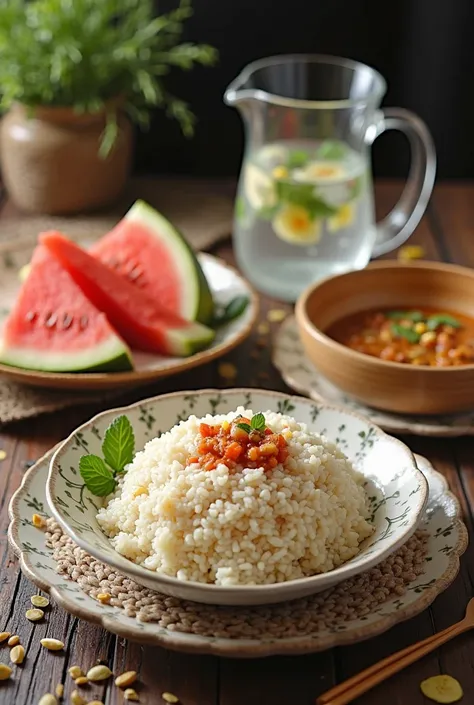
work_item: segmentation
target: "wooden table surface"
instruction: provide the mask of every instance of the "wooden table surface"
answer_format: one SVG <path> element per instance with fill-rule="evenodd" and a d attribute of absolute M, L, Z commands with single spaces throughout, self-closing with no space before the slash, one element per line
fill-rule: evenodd
<path fill-rule="evenodd" d="M 40 647 L 38 629 L 26 621 L 24 614 L 34 588 L 21 574 L 7 541 L 8 502 L 21 481 L 27 461 L 35 459 L 96 411 L 97 407 L 76 409 L 5 427 L 0 434 L 0 447 L 7 455 L 0 465 L 0 516 L 1 542 L 0 595 L 0 630 L 18 633 L 27 649 L 27 656 L 20 678 L 9 684 L 0 684 L 0 704 L 33 705 L 59 681 L 67 682 L 65 703 L 69 701 L 72 682 L 66 674 L 70 665 L 90 666 L 98 659 L 105 659 L 114 671 L 138 670 L 140 680 L 140 701 L 149 705 L 162 702 L 160 693 L 167 691 L 177 694 L 184 705 L 309 705 L 322 692 L 394 651 L 444 628 L 462 617 L 466 603 L 473 594 L 474 570 L 474 541 L 463 558 L 461 572 L 451 587 L 427 610 L 419 616 L 370 641 L 313 655 L 249 660 L 230 660 L 206 656 L 184 655 L 157 648 L 130 643 L 76 618 L 54 606 L 49 616 L 48 634 L 63 640 L 67 646 L 66 656 L 58 658 Z M 426 214 L 411 241 L 424 247 L 427 258 L 474 266 L 474 185 L 451 183 L 438 185 Z M 445 646 L 375 689 L 356 702 L 365 705 L 419 705 L 430 702 L 420 693 L 419 684 L 424 678 L 446 672 L 461 681 L 465 694 L 463 702 L 472 704 L 474 691 L 474 661 L 473 636 L 466 635 Z M 415 452 L 425 455 L 446 478 L 461 502 L 469 532 L 473 536 L 474 491 L 474 438 L 450 439 L 403 438 Z M 289 392 L 270 362 L 270 351 L 266 350 L 258 363 L 248 358 L 255 341 L 253 337 L 228 357 L 239 369 L 236 386 L 257 386 Z M 155 392 L 222 385 L 215 362 L 207 366 L 169 380 L 149 391 Z M 377 183 L 377 208 L 379 217 L 387 212 L 401 190 L 398 182 Z M 115 687 L 90 689 L 88 693 L 109 705 L 123 702 L 122 694 Z M 232 262 L 231 248 L 228 241 L 215 248 L 215 253 Z M 14 209 L 4 202 L 0 217 L 14 217 Z M 276 303 L 262 296 L 262 316 Z M 3 647 L 0 660 L 8 662 L 7 648 Z"/>

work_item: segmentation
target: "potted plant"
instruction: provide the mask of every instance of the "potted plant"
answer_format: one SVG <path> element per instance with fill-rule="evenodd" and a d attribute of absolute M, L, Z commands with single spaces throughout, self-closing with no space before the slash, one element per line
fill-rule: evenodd
<path fill-rule="evenodd" d="M 164 78 L 171 68 L 190 69 L 196 64 L 213 65 L 218 54 L 211 46 L 180 42 L 184 22 L 192 13 L 190 0 L 182 0 L 176 9 L 164 15 L 154 17 L 153 0 L 0 0 L 0 105 L 6 112 L 0 128 L 0 153 L 3 179 L 9 193 L 18 206 L 25 210 L 53 214 L 66 214 L 98 208 L 112 202 L 123 189 L 129 170 L 132 148 L 132 128 L 129 120 L 147 126 L 151 109 L 159 107 L 178 120 L 185 135 L 192 135 L 194 117 L 186 103 L 168 93 L 164 85 Z"/>

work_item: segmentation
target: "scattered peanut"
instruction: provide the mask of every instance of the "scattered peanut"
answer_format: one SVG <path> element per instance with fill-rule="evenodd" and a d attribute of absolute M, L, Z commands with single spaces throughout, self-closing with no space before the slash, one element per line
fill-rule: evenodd
<path fill-rule="evenodd" d="M 58 698 L 62 698 L 64 694 L 64 686 L 62 683 L 58 683 L 56 686 L 55 690 L 55 694 L 57 697 Z"/>
<path fill-rule="evenodd" d="M 38 705 L 58 705 L 58 701 L 56 697 L 50 693 L 46 693 L 48 694 L 43 695 L 38 703 Z"/>
<path fill-rule="evenodd" d="M 81 686 L 86 685 L 89 683 L 89 679 L 85 676 L 84 675 L 80 676 L 75 679 L 75 684 L 80 687 Z"/>
<path fill-rule="evenodd" d="M 408 245 L 400 248 L 399 250 L 397 258 L 400 261 L 408 261 L 417 259 L 421 259 L 425 256 L 425 251 L 423 247 L 419 245 Z"/>
<path fill-rule="evenodd" d="M 95 682 L 106 680 L 112 675 L 112 671 L 106 666 L 101 664 L 91 668 L 87 673 L 87 677 L 90 681 Z"/>
<path fill-rule="evenodd" d="M 134 689 L 130 688 L 129 688 L 124 691 L 124 699 L 127 701 L 132 701 L 137 702 L 139 701 L 139 697 L 137 693 Z"/>
<path fill-rule="evenodd" d="M 237 370 L 236 366 L 232 363 L 228 362 L 221 362 L 218 367 L 218 372 L 220 376 L 224 379 L 229 380 L 234 380 L 237 376 Z"/>
<path fill-rule="evenodd" d="M 137 671 L 127 671 L 118 676 L 115 680 L 115 685 L 122 688 L 130 685 L 136 681 L 137 675 Z"/>
<path fill-rule="evenodd" d="M 32 522 L 34 527 L 40 529 L 45 527 L 46 523 L 45 519 L 40 515 L 36 513 L 32 515 Z"/>
<path fill-rule="evenodd" d="M 179 702 L 179 698 L 175 695 L 171 693 L 167 692 L 163 692 L 161 698 L 166 701 L 164 702 L 171 703 L 177 703 Z"/>
<path fill-rule="evenodd" d="M 11 649 L 10 654 L 10 658 L 11 662 L 15 664 L 19 664 L 23 663 L 25 656 L 25 648 L 20 644 Z"/>
<path fill-rule="evenodd" d="M 5 641 L 10 638 L 11 634 L 11 632 L 1 632 L 0 635 L 0 643 L 4 642 Z"/>
<path fill-rule="evenodd" d="M 266 335 L 270 332 L 270 327 L 268 323 L 264 321 L 264 322 L 259 323 L 257 327 L 257 333 L 260 335 Z"/>
<path fill-rule="evenodd" d="M 12 669 L 8 666 L 6 664 L 0 663 L 0 681 L 5 680 L 9 678 L 12 672 Z"/>
<path fill-rule="evenodd" d="M 2 450 L 0 450 L 0 461 L 6 459 L 7 455 L 6 451 Z"/>
<path fill-rule="evenodd" d="M 287 311 L 286 311 L 282 309 L 270 309 L 267 314 L 267 319 L 269 322 L 273 322 L 275 323 L 283 321 L 287 316 Z"/>
<path fill-rule="evenodd" d="M 109 593 L 99 593 L 97 596 L 97 600 L 103 604 L 107 604 L 109 603 L 111 598 L 111 594 Z"/>
<path fill-rule="evenodd" d="M 40 595 L 34 595 L 32 596 L 31 596 L 30 600 L 34 607 L 42 608 L 43 607 L 47 607 L 49 604 L 49 600 L 47 597 Z"/>
<path fill-rule="evenodd" d="M 9 638 L 7 643 L 9 647 L 13 647 L 20 643 L 20 638 L 18 635 L 14 635 Z"/>
<path fill-rule="evenodd" d="M 87 703 L 87 705 L 104 705 L 102 701 L 99 701 L 95 700 Z"/>
<path fill-rule="evenodd" d="M 38 608 L 33 608 L 35 609 L 30 609 L 26 611 L 25 615 L 28 620 L 34 622 L 41 620 L 44 616 L 44 611 Z"/>
<path fill-rule="evenodd" d="M 54 651 L 61 651 L 64 647 L 64 643 L 58 639 L 50 638 L 43 638 L 40 642 L 43 647 L 49 650 Z"/>
<path fill-rule="evenodd" d="M 70 675 L 72 679 L 76 680 L 78 678 L 82 676 L 84 676 L 84 674 L 80 667 L 75 665 L 76 666 L 71 666 L 68 670 L 68 674 Z"/>
<path fill-rule="evenodd" d="M 86 705 L 86 701 L 77 690 L 73 690 L 70 696 L 70 699 L 71 705 Z"/>

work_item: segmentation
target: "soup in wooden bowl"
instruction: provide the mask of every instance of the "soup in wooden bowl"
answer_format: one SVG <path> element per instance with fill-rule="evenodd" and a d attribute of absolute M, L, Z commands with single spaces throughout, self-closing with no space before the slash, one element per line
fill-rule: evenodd
<path fill-rule="evenodd" d="M 377 262 L 362 270 L 331 277 L 309 288 L 297 301 L 296 312 L 301 339 L 308 356 L 323 375 L 344 391 L 368 405 L 394 412 L 424 414 L 450 413 L 474 408 L 474 272 L 467 268 L 431 262 L 402 263 L 392 262 Z"/>

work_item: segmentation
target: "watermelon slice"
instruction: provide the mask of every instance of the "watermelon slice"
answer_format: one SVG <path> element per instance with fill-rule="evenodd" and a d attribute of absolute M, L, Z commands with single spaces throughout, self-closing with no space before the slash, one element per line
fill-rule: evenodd
<path fill-rule="evenodd" d="M 137 201 L 118 225 L 91 247 L 90 252 L 102 262 L 115 270 L 145 292 L 159 304 L 186 320 L 194 320 L 207 324 L 213 317 L 213 300 L 206 278 L 194 253 L 182 235 L 164 216 L 142 201 Z"/>
<path fill-rule="evenodd" d="M 22 287 L 14 307 L 5 323 L 0 344 L 0 362 L 11 366 L 52 372 L 119 371 L 132 369 L 131 355 L 127 346 L 110 325 L 105 315 L 88 300 L 67 272 L 45 247 L 39 246 L 34 252 L 29 275 Z"/>
<path fill-rule="evenodd" d="M 187 356 L 207 346 L 214 338 L 214 331 L 199 323 L 187 321 L 164 308 L 144 292 L 61 234 L 56 232 L 40 234 L 40 241 L 70 274 L 86 296 L 98 308 L 106 313 L 107 317 L 132 348 L 150 352 L 158 352 L 166 355 Z"/>

